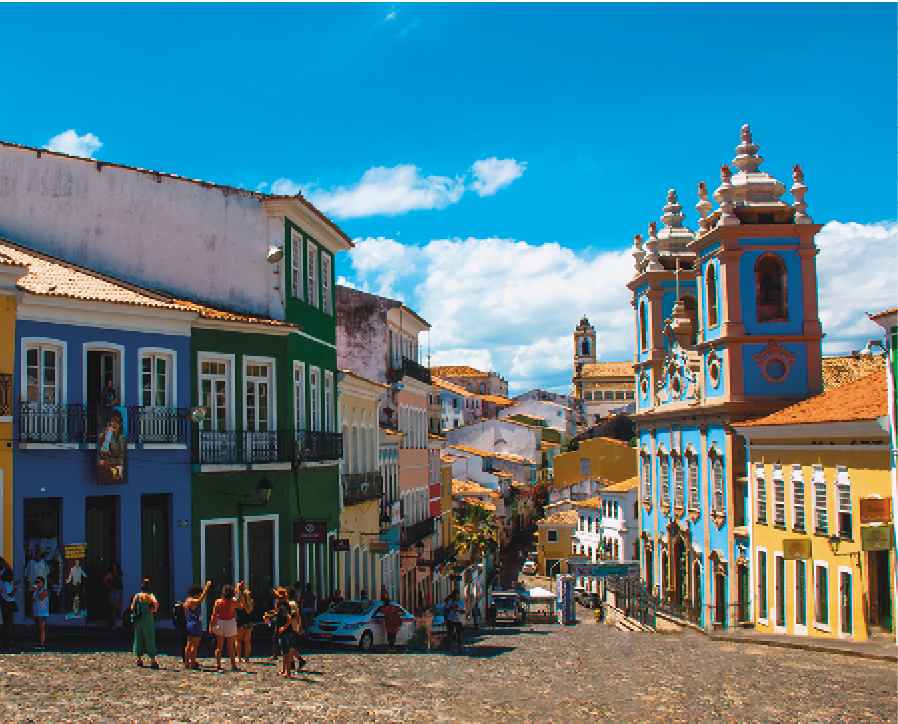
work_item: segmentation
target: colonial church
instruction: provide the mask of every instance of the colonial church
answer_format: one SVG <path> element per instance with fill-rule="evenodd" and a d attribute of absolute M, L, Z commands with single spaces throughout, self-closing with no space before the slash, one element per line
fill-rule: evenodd
<path fill-rule="evenodd" d="M 625 410 L 633 406 L 635 395 L 635 386 L 633 378 L 633 366 L 631 362 L 596 362 L 596 332 L 584 314 L 574 332 L 574 369 L 572 397 L 583 400 L 583 410 L 589 424 L 593 424 L 612 411 Z"/>
<path fill-rule="evenodd" d="M 676 191 L 669 191 L 659 227 L 651 222 L 647 239 L 635 236 L 635 275 L 629 283 L 635 315 L 637 348 L 635 356 L 636 412 L 640 461 L 641 571 L 649 589 L 689 609 L 700 623 L 751 621 L 750 528 L 744 440 L 733 431 L 732 425 L 767 414 L 821 392 L 821 325 L 818 317 L 815 236 L 820 229 L 806 213 L 802 167 L 793 167 L 792 203 L 782 200 L 786 186 L 760 169 L 763 160 L 746 124 L 732 164 L 721 166 L 721 183 L 713 195 L 715 210 L 704 183 L 698 184 L 698 232 L 687 229 Z"/>

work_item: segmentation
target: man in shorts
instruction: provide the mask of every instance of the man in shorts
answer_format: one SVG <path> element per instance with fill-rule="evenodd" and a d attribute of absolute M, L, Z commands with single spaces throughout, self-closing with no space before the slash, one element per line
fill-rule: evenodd
<path fill-rule="evenodd" d="M 298 652 L 299 639 L 300 615 L 290 604 L 290 598 L 287 589 L 279 588 L 276 592 L 277 596 L 276 615 L 276 629 L 279 639 L 279 646 L 283 654 L 282 669 L 278 674 L 289 679 L 291 676 L 294 657 L 297 661 L 297 668 L 302 668 L 306 662 Z"/>

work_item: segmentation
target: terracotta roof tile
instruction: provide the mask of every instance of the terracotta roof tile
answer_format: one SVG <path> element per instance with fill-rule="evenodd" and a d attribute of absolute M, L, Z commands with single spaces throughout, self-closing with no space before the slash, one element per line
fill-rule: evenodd
<path fill-rule="evenodd" d="M 639 483 L 638 477 L 633 477 L 621 482 L 608 485 L 602 492 L 626 492 L 638 487 Z"/>
<path fill-rule="evenodd" d="M 855 355 L 826 357 L 822 358 L 823 384 L 823 391 L 828 392 L 846 383 L 865 377 L 878 370 L 885 367 L 885 358 L 881 355 Z"/>
<path fill-rule="evenodd" d="M 601 510 L 602 506 L 602 502 L 601 497 L 597 496 L 595 497 L 581 501 L 571 501 L 572 505 L 576 507 L 584 507 L 594 509 Z"/>
<path fill-rule="evenodd" d="M 801 402 L 762 418 L 744 423 L 736 427 L 746 427 L 852 421 L 876 419 L 888 414 L 888 399 L 886 369 L 883 368 L 871 375 L 842 385 L 830 391 Z"/>
<path fill-rule="evenodd" d="M 462 365 L 463 366 L 435 366 L 431 368 L 432 375 L 440 377 L 465 377 L 469 376 L 486 377 L 487 373 L 475 369 L 471 367 Z"/>
<path fill-rule="evenodd" d="M 458 385 L 456 385 L 433 375 L 432 380 L 433 385 L 442 389 L 467 397 L 475 397 L 474 393 L 469 392 L 464 388 Z"/>
<path fill-rule="evenodd" d="M 887 310 L 881 312 L 869 315 L 871 319 L 876 319 L 888 315 L 898 313 L 898 308 L 895 308 Z"/>
<path fill-rule="evenodd" d="M 297 329 L 301 329 L 302 326 L 264 316 L 247 315 L 231 312 L 184 300 L 175 300 L 175 301 L 180 306 L 197 311 L 201 318 L 225 321 L 239 322 Z"/>
<path fill-rule="evenodd" d="M 632 362 L 598 362 L 584 364 L 581 369 L 580 378 L 597 377 L 634 377 L 634 370 Z"/>
<path fill-rule="evenodd" d="M 578 513 L 574 510 L 567 510 L 555 512 L 543 519 L 537 522 L 537 525 L 572 525 L 576 526 L 578 522 Z"/>

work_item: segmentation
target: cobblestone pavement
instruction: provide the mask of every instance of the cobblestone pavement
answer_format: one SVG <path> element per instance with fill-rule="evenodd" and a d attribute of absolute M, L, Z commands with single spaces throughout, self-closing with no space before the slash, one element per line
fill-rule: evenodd
<path fill-rule="evenodd" d="M 626 633 L 601 625 L 579 625 L 570 627 L 540 626 L 469 635 L 470 645 L 462 655 L 441 652 L 363 653 L 333 648 L 309 651 L 307 669 L 292 682 L 278 678 L 275 665 L 256 658 L 245 672 L 184 671 L 176 656 L 160 656 L 161 671 L 137 668 L 131 655 L 121 651 L 81 653 L 58 651 L 0 654 L 0 721 L 153 721 L 405 722 L 558 722 L 592 720 L 620 722 L 875 722 L 896 721 L 896 674 L 894 664 L 821 653 L 717 642 L 691 631 L 678 635 Z"/>

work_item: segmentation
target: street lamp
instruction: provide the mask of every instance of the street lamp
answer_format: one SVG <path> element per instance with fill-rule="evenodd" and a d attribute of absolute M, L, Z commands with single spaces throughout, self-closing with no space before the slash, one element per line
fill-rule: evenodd
<path fill-rule="evenodd" d="M 833 556 L 846 556 L 855 557 L 855 562 L 858 567 L 860 566 L 860 552 L 858 551 L 843 553 L 838 552 L 841 540 L 837 535 L 832 535 L 826 540 Z"/>
<path fill-rule="evenodd" d="M 238 502 L 238 510 L 240 525 L 242 526 L 244 515 L 244 510 L 248 508 L 261 507 L 265 507 L 270 501 L 273 489 L 272 483 L 264 476 L 256 486 L 256 490 L 259 503 L 248 503 Z"/>

